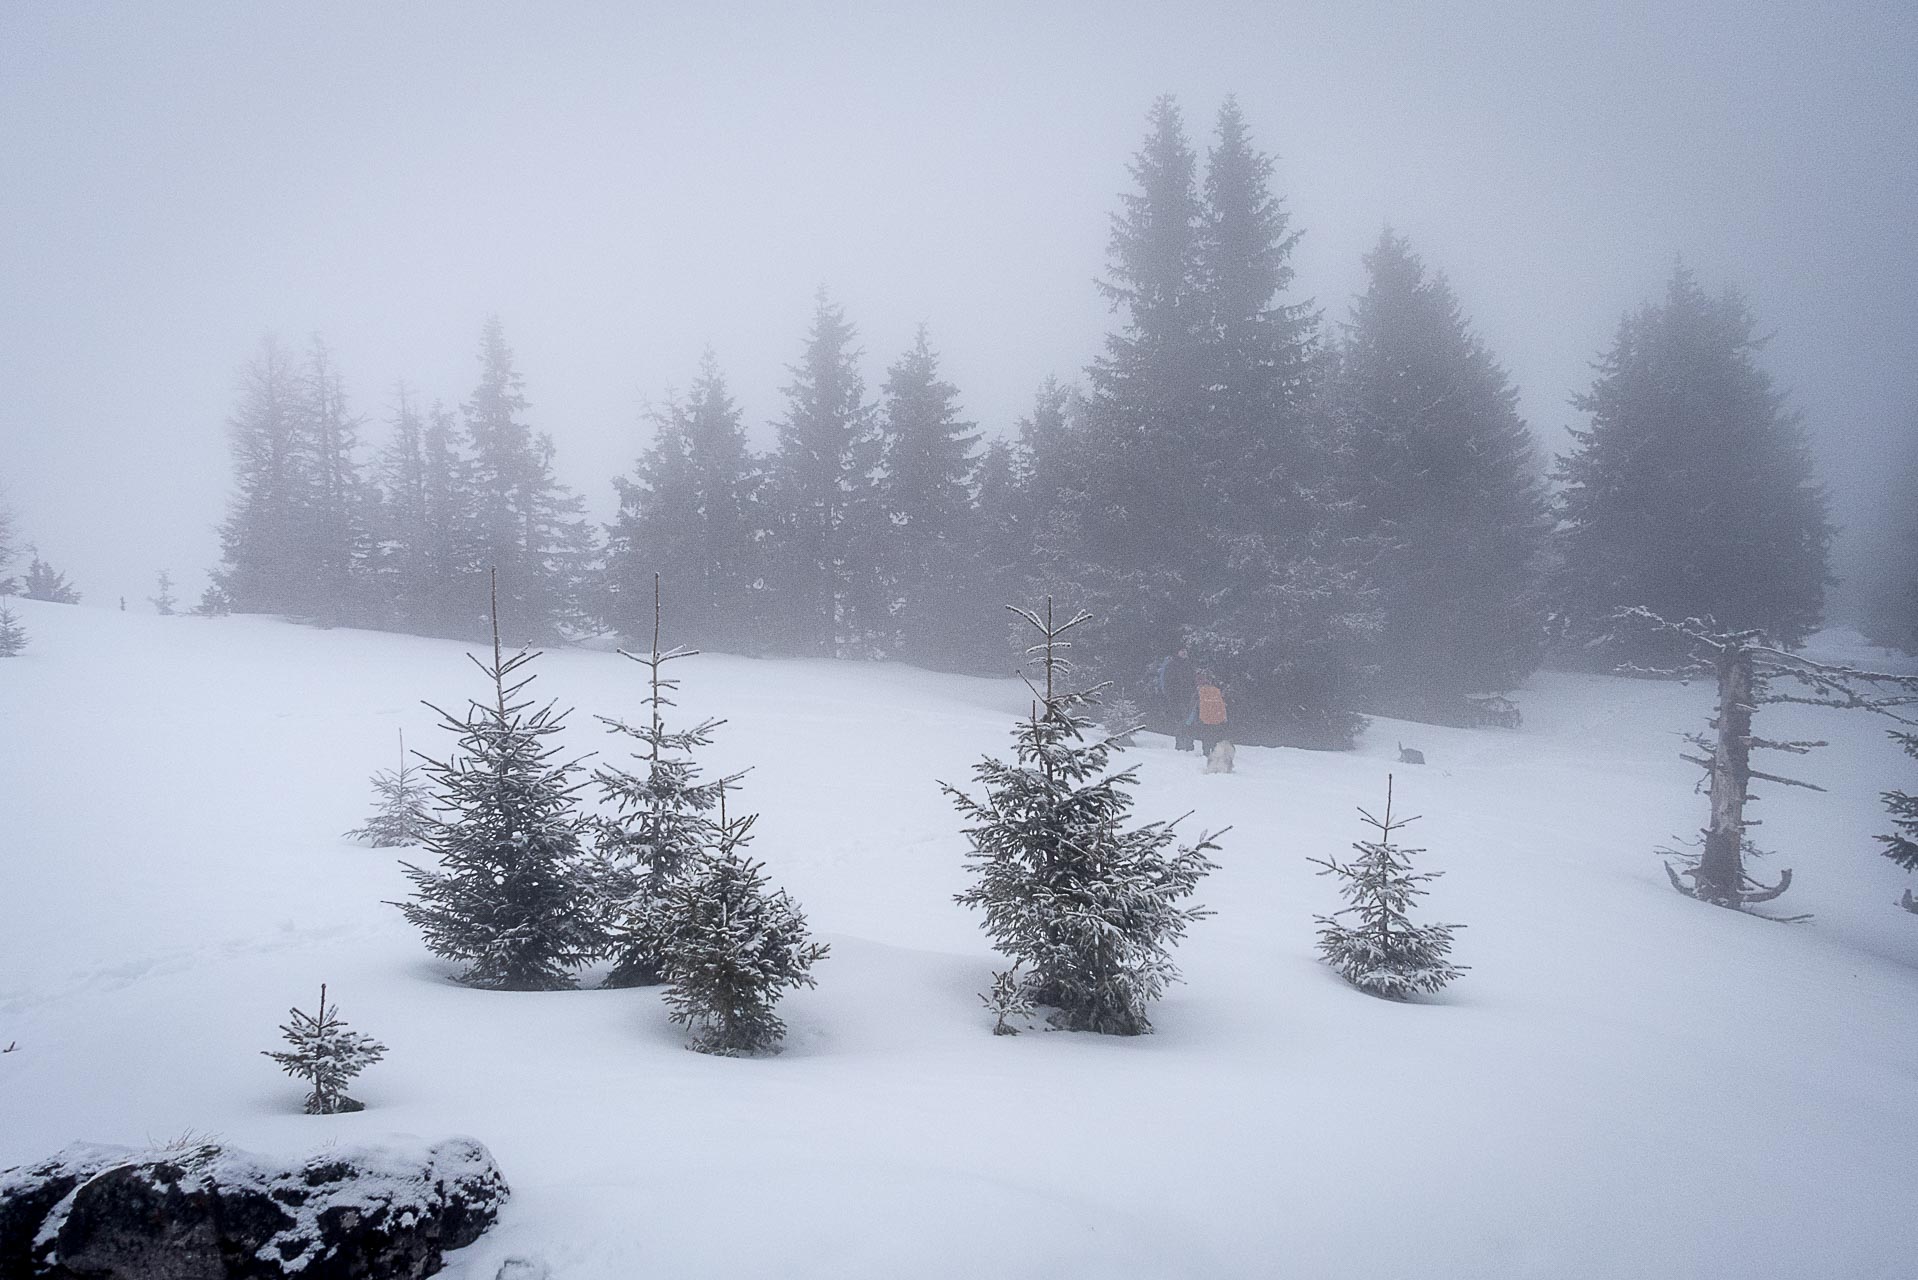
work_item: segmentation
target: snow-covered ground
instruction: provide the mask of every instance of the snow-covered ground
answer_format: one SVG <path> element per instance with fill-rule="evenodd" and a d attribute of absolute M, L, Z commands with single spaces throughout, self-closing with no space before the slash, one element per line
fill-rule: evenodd
<path fill-rule="evenodd" d="M 1782 907 L 1816 916 L 1791 926 L 1707 908 L 1672 893 L 1652 849 L 1704 820 L 1676 735 L 1703 716 L 1704 688 L 1546 673 L 1523 693 L 1523 731 L 1462 731 L 1378 720 L 1354 754 L 1241 748 L 1236 775 L 1209 775 L 1153 737 L 1139 752 L 1138 814 L 1233 828 L 1200 899 L 1216 910 L 1179 953 L 1187 981 L 1156 1009 L 1157 1035 L 1128 1040 L 1045 1032 L 995 1039 L 978 998 L 995 963 L 974 918 L 956 905 L 965 846 L 935 779 L 964 784 L 978 755 L 1005 750 L 1021 686 L 885 666 L 699 658 L 681 665 L 684 714 L 726 716 L 709 771 L 751 767 L 742 802 L 762 814 L 755 849 L 833 947 L 816 989 L 788 999 L 789 1049 L 777 1058 L 729 1061 L 685 1052 L 655 989 L 509 995 L 458 988 L 390 905 L 407 889 L 392 852 L 358 848 L 338 835 L 366 817 L 369 772 L 393 764 L 396 727 L 431 754 L 447 747 L 420 698 L 458 707 L 480 682 L 456 643 L 238 619 L 165 618 L 15 602 L 33 643 L 0 667 L 0 1048 L 0 1167 L 44 1155 L 76 1138 L 134 1144 L 193 1132 L 275 1154 L 395 1132 L 486 1141 L 515 1190 L 499 1225 L 446 1273 L 490 1280 L 509 1255 L 543 1259 L 555 1280 L 672 1276 L 1908 1277 L 1918 1273 L 1918 920 L 1891 905 L 1910 878 L 1878 854 L 1879 790 L 1914 781 L 1878 721 L 1806 709 L 1764 712 L 1776 736 L 1832 739 L 1797 769 L 1830 793 L 1770 790 L 1759 835 L 1798 876 Z M 1472 970 L 1440 999 L 1396 1006 L 1350 990 L 1315 961 L 1313 915 L 1338 904 L 1308 862 L 1364 835 L 1354 807 L 1380 804 L 1389 770 L 1433 870 L 1432 917 L 1465 923 L 1455 955 Z M 291 1004 L 310 1009 L 323 980 L 350 1023 L 391 1046 L 354 1089 L 368 1110 L 330 1118 L 299 1115 L 301 1088 L 262 1057 Z M 569 741 L 582 751 L 612 746 L 589 716 L 637 712 L 642 670 L 613 654 L 571 649 L 540 659 L 538 690 L 576 708 Z M 1426 767 L 1394 765 L 1396 742 L 1424 750 Z"/>

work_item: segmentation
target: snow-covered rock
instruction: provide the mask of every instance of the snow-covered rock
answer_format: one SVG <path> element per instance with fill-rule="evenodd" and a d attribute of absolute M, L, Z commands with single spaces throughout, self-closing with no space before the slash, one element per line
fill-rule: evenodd
<path fill-rule="evenodd" d="M 40 1163 L 0 1172 L 0 1278 L 76 1275 L 114 1280 L 268 1280 L 295 1275 L 307 1280 L 414 1280 L 440 1271 L 445 1251 L 470 1245 L 492 1224 L 509 1191 L 488 1150 L 472 1139 L 452 1138 L 433 1145 L 397 1143 L 327 1150 L 291 1167 L 209 1142 L 144 1151 L 79 1143 Z"/>

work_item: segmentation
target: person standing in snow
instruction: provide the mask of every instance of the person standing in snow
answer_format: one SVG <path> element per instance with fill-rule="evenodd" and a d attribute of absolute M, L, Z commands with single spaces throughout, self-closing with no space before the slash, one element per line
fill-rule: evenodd
<path fill-rule="evenodd" d="M 1175 654 L 1164 659 L 1157 670 L 1156 691 L 1161 699 L 1164 719 L 1179 751 L 1191 751 L 1193 743 L 1189 728 L 1196 714 L 1196 670 L 1185 646 L 1180 646 Z"/>
<path fill-rule="evenodd" d="M 1227 707 L 1222 687 L 1210 673 L 1200 672 L 1196 678 L 1195 700 L 1192 713 L 1191 730 L 1198 738 L 1201 753 L 1209 758 L 1217 744 L 1228 737 L 1227 718 Z"/>

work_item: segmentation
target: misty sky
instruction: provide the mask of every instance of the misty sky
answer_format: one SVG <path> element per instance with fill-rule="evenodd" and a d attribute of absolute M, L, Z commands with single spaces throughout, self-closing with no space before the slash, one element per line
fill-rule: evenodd
<path fill-rule="evenodd" d="M 138 608 L 165 566 L 191 600 L 214 561 L 230 480 L 225 427 L 238 370 L 267 330 L 298 346 L 317 330 L 333 345 L 377 445 L 396 379 L 455 405 L 472 390 L 481 320 L 499 314 L 526 379 L 533 425 L 556 437 L 560 475 L 610 516 L 611 485 L 646 443 L 645 401 L 686 383 L 710 344 L 763 445 L 822 282 L 859 326 L 871 387 L 924 320 L 970 415 L 994 433 L 1010 428 L 1045 375 L 1078 376 L 1111 320 L 1092 283 L 1104 267 L 1108 223 L 1154 96 L 1175 93 L 1201 146 L 1223 95 L 1236 92 L 1295 218 L 1299 291 L 1341 321 L 1362 281 L 1361 257 L 1388 221 L 1453 282 L 1467 312 L 1520 386 L 1524 413 L 1552 449 L 1622 312 L 1659 295 L 1676 259 L 1747 294 L 1773 341 L 1764 360 L 1814 432 L 1846 519 L 1892 433 L 1911 431 L 1918 386 L 1918 6 L 1601 3 L 1085 5 L 75 4 L 9 0 L 0 18 L 0 483 L 27 537 L 97 605 L 123 594 Z"/>

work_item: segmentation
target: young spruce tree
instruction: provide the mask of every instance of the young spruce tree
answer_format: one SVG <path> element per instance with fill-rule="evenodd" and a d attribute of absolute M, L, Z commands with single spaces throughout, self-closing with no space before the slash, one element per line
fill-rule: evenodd
<path fill-rule="evenodd" d="M 8 657 L 17 656 L 26 646 L 28 638 L 26 630 L 13 610 L 5 603 L 4 599 L 0 599 L 0 657 Z"/>
<path fill-rule="evenodd" d="M 310 1015 L 296 1008 L 290 1009 L 291 1021 L 280 1028 L 292 1048 L 288 1051 L 261 1051 L 274 1060 L 290 1075 L 312 1081 L 313 1091 L 305 1101 L 305 1114 L 328 1114 L 363 1111 L 364 1104 L 347 1096 L 344 1089 L 365 1067 L 382 1059 L 387 1047 L 367 1035 L 348 1030 L 335 1005 L 327 1004 L 326 985 L 322 984 L 317 1015 Z"/>
<path fill-rule="evenodd" d="M 1043 639 L 1028 649 L 1042 664 L 1043 686 L 1028 683 L 1036 700 L 1031 714 L 1014 732 L 1015 762 L 985 758 L 973 770 L 986 795 L 978 801 L 946 783 L 940 786 L 971 824 L 965 831 L 974 853 L 967 865 L 978 881 L 956 901 L 982 910 L 996 949 L 1024 970 L 1023 994 L 1030 1003 L 1052 1007 L 1055 1027 L 1131 1036 L 1151 1031 L 1145 1008 L 1179 977 L 1169 952 L 1192 922 L 1208 914 L 1202 907 L 1179 905 L 1215 865 L 1204 855 L 1218 848 L 1210 834 L 1167 854 L 1176 839 L 1175 822 L 1153 822 L 1125 830 L 1136 771 L 1106 772 L 1113 742 L 1085 736 L 1094 724 L 1079 708 L 1096 704 L 1099 688 L 1068 691 L 1065 633 L 1089 620 L 1084 612 L 1055 625 L 1050 599 L 1044 613 L 1012 607 Z M 1016 1007 L 1003 977 L 995 980 L 996 1009 Z"/>
<path fill-rule="evenodd" d="M 1876 837 L 1885 846 L 1884 855 L 1908 871 L 1918 871 L 1918 796 L 1901 790 L 1887 790 L 1880 795 L 1893 823 L 1894 832 Z M 1908 755 L 1918 762 L 1918 734 L 1893 731 L 1890 735 Z M 1908 909 L 1918 910 L 1911 906 L 1911 895 L 1908 889 L 1904 896 Z"/>
<path fill-rule="evenodd" d="M 1413 900 L 1427 893 L 1421 886 L 1442 873 L 1413 873 L 1410 857 L 1424 850 L 1399 847 L 1393 843 L 1393 834 L 1417 818 L 1393 819 L 1391 779 L 1388 774 L 1387 802 L 1382 820 L 1360 809 L 1364 822 L 1378 830 L 1378 838 L 1353 844 L 1360 856 L 1347 865 L 1332 859 L 1307 859 L 1341 880 L 1341 893 L 1349 905 L 1330 916 L 1314 917 L 1321 926 L 1319 948 L 1324 960 L 1354 986 L 1390 1000 L 1437 992 L 1466 968 L 1447 961 L 1456 925 L 1413 924 L 1406 913 Z M 1338 916 L 1357 916 L 1356 924 L 1340 923 Z"/>
<path fill-rule="evenodd" d="M 777 1050 L 786 1028 L 773 1009 L 785 990 L 816 985 L 810 967 L 829 954 L 829 946 L 810 942 L 804 915 L 784 890 L 768 892 L 763 863 L 752 862 L 742 851 L 757 815 L 728 821 L 721 796 L 719 821 L 713 828 L 713 842 L 695 858 L 682 877 L 668 884 L 661 906 L 660 965 L 671 988 L 667 994 L 671 1020 L 694 1030 L 687 1048 L 725 1057 Z"/>
<path fill-rule="evenodd" d="M 581 844 L 583 821 L 576 813 L 574 763 L 554 763 L 559 750 L 545 741 L 560 732 L 565 715 L 521 697 L 533 677 L 518 674 L 537 654 L 526 650 L 502 659 L 495 609 L 492 664 L 470 657 L 494 685 L 493 703 L 470 702 L 464 719 L 436 707 L 444 727 L 459 736 L 458 748 L 450 761 L 425 766 L 439 788 L 441 814 L 432 821 L 424 846 L 439 858 L 437 871 L 401 863 L 416 889 L 412 902 L 397 904 L 436 955 L 467 964 L 460 980 L 476 987 L 510 990 L 550 990 L 574 987 L 572 972 L 602 951 Z"/>
<path fill-rule="evenodd" d="M 618 651 L 648 668 L 647 720 L 638 727 L 612 717 L 596 717 L 612 732 L 638 739 L 644 749 L 633 756 L 644 768 L 638 773 L 607 764 L 593 774 L 612 812 L 594 820 L 607 934 L 616 965 L 604 985 L 617 987 L 655 984 L 663 980 L 660 955 L 663 920 L 661 914 L 668 890 L 720 834 L 710 815 L 720 803 L 724 790 L 742 774 L 703 783 L 690 753 L 709 745 L 721 721 L 708 719 L 688 729 L 667 729 L 663 715 L 679 682 L 662 674 L 666 663 L 695 655 L 696 650 L 660 648 L 661 614 L 659 577 L 654 575 L 653 646 L 647 655 Z"/>
<path fill-rule="evenodd" d="M 399 768 L 395 771 L 377 770 L 370 779 L 377 797 L 375 813 L 364 825 L 346 833 L 348 838 L 361 841 L 377 849 L 421 844 L 430 833 L 432 821 L 430 790 L 420 769 L 409 765 L 401 730 Z"/>

